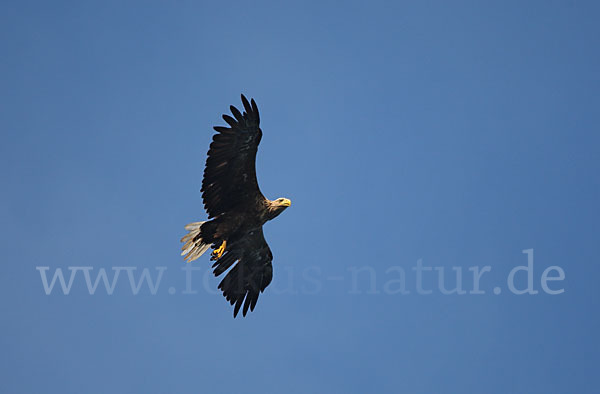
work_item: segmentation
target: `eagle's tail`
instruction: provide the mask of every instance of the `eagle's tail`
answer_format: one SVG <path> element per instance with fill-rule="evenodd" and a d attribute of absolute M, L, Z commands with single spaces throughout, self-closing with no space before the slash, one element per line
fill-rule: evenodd
<path fill-rule="evenodd" d="M 186 224 L 185 229 L 189 232 L 181 240 L 184 244 L 182 247 L 182 252 L 181 254 L 188 263 L 198 258 L 208 250 L 210 246 L 210 243 L 205 243 L 201 236 L 201 227 L 206 222 L 192 222 L 194 223 Z"/>

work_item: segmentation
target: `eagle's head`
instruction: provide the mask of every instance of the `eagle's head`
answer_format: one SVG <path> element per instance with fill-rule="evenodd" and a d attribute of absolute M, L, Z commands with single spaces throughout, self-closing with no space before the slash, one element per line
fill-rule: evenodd
<path fill-rule="evenodd" d="M 291 206 L 291 200 L 290 200 L 286 198 L 278 198 L 278 199 L 270 201 L 269 204 L 269 212 L 270 210 L 269 220 L 270 220 L 276 217 L 280 214 L 287 208 Z"/>

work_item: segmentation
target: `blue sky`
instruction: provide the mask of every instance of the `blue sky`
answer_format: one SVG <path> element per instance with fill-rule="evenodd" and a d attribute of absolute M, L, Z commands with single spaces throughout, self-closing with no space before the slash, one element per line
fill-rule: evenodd
<path fill-rule="evenodd" d="M 597 393 L 598 333 L 598 256 L 600 32 L 598 3 L 579 1 L 428 2 L 269 2 L 45 2 L 3 2 L 0 8 L 1 155 L 0 236 L 3 263 L 0 278 L 1 337 L 0 391 L 4 393 L 307 393 Z M 192 264 L 194 294 L 182 294 L 186 283 L 179 248 L 184 224 L 205 218 L 199 193 L 202 170 L 213 129 L 230 104 L 239 105 L 240 92 L 257 99 L 264 133 L 257 162 L 258 179 L 266 197 L 289 196 L 294 205 L 264 229 L 274 256 L 274 279 L 249 317 L 233 320 L 230 306 L 215 290 L 219 280 L 203 274 L 210 265 L 207 255 Z M 72 267 L 91 267 L 92 278 L 102 269 L 137 267 L 131 274 L 164 270 L 155 295 L 145 286 L 134 296 L 123 270 L 111 296 L 102 287 L 90 296 L 80 270 L 67 296 L 57 287 L 47 296 L 37 267 L 48 267 L 48 275 Z M 527 265 L 526 249 L 534 249 L 533 285 L 539 294 L 516 295 L 507 290 L 507 276 L 514 267 Z M 443 269 L 452 288 L 452 267 L 461 267 L 466 295 L 443 295 L 437 288 L 437 272 Z M 565 272 L 564 280 L 551 282 L 550 289 L 565 289 L 558 295 L 545 294 L 540 284 L 543 271 L 555 265 Z M 472 266 L 492 269 L 480 279 L 485 294 L 470 294 Z M 423 286 L 433 294 L 416 294 L 416 261 L 439 270 L 423 271 Z M 405 271 L 407 295 L 389 290 L 399 271 Z M 520 271 L 514 286 L 526 287 L 525 272 Z"/>

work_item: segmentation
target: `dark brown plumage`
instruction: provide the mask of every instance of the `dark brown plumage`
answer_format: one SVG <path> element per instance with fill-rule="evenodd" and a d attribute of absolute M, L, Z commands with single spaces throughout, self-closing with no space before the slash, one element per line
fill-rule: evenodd
<path fill-rule="evenodd" d="M 250 102 L 242 95 L 243 113 L 233 106 L 229 107 L 233 116 L 222 115 L 229 127 L 214 126 L 216 132 L 208 152 L 201 189 L 204 205 L 209 221 L 190 223 L 185 228 L 190 232 L 180 240 L 184 242 L 182 254 L 188 262 L 195 260 L 211 247 L 213 251 L 211 260 L 215 260 L 213 266 L 216 277 L 230 270 L 218 286 L 227 300 L 234 306 L 234 318 L 243 306 L 242 313 L 244 317 L 249 310 L 253 311 L 259 296 L 272 281 L 272 253 L 264 237 L 262 227 L 265 222 L 274 218 L 291 205 L 290 199 L 280 198 L 272 201 L 265 198 L 259 188 L 256 175 L 255 162 L 258 146 L 262 137 L 258 108 L 253 98 Z"/>

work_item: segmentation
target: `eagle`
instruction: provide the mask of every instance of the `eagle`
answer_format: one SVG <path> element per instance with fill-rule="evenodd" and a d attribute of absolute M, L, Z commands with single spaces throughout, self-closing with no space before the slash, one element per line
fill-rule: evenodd
<path fill-rule="evenodd" d="M 183 244 L 181 254 L 188 263 L 195 260 L 204 254 L 209 248 L 213 249 L 211 257 L 213 273 L 217 277 L 229 270 L 218 286 L 226 299 L 234 308 L 233 315 L 235 319 L 243 305 L 242 313 L 245 317 L 248 311 L 254 311 L 259 295 L 271 283 L 273 274 L 272 265 L 273 255 L 264 237 L 263 225 L 278 216 L 292 204 L 289 198 L 279 198 L 272 200 L 265 198 L 258 185 L 255 164 L 258 147 L 262 137 L 258 107 L 253 99 L 249 102 L 242 93 L 243 113 L 233 106 L 229 106 L 233 117 L 226 114 L 222 116 L 228 127 L 214 126 L 216 133 L 212 139 L 206 160 L 201 189 L 203 204 L 209 220 L 187 224 L 185 228 L 188 232 L 181 240 Z"/>

